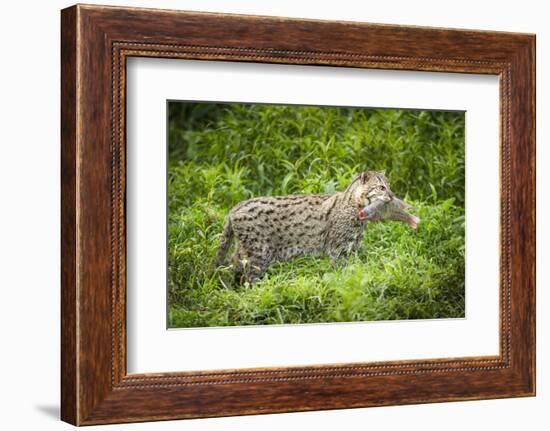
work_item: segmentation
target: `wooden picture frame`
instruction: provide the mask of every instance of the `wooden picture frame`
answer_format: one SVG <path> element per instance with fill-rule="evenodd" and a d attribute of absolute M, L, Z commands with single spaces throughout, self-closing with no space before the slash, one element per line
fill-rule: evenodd
<path fill-rule="evenodd" d="M 360 407 L 535 395 L 535 35 L 385 25 L 79 5 L 62 10 L 61 42 L 62 200 L 62 230 L 61 419 L 79 425 Z M 491 74 L 500 76 L 501 196 L 500 257 L 500 355 L 494 356 L 237 370 L 141 374 L 126 374 L 125 193 L 125 64 L 130 56 L 310 65 L 324 65 L 380 69 Z"/>

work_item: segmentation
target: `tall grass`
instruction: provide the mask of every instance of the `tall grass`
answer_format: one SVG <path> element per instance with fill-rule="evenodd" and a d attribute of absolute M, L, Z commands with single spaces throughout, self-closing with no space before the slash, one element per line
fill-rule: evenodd
<path fill-rule="evenodd" d="M 169 104 L 168 251 L 169 327 L 211 326 L 457 317 L 464 316 L 464 114 L 458 112 L 333 108 L 239 104 L 173 103 Z M 332 193 L 342 190 L 356 174 L 364 170 L 385 170 L 394 192 L 414 205 L 412 212 L 423 219 L 417 231 L 412 231 L 405 225 L 393 222 L 370 224 L 359 252 L 343 267 L 334 269 L 326 258 L 304 257 L 273 266 L 262 280 L 252 286 L 238 288 L 230 283 L 231 276 L 226 269 L 211 270 L 226 213 L 238 202 L 255 196 L 300 193 Z"/>

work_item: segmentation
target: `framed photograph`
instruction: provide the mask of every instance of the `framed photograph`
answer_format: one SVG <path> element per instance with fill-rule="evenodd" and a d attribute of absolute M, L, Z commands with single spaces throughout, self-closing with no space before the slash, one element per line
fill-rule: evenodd
<path fill-rule="evenodd" d="M 81 5 L 62 10 L 61 42 L 62 56 L 62 347 L 61 416 L 68 423 L 83 425 L 528 396 L 535 395 L 535 36 L 528 34 L 430 28 Z"/>

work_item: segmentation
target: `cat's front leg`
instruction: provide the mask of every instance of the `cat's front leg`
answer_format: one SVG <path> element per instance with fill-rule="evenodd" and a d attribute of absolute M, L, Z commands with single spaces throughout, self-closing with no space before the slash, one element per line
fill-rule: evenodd
<path fill-rule="evenodd" d="M 334 250 L 329 253 L 329 257 L 331 264 L 332 268 L 336 271 L 342 269 L 347 265 L 349 258 L 350 253 L 345 250 Z"/>

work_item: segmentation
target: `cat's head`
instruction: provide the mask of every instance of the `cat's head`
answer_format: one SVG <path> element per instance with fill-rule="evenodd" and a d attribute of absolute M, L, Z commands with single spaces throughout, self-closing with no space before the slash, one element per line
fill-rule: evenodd
<path fill-rule="evenodd" d="M 376 201 L 388 202 L 395 198 L 395 194 L 391 191 L 389 183 L 384 173 L 385 172 L 371 171 L 364 171 L 354 179 L 354 181 L 350 184 L 352 196 L 354 202 L 358 208 L 362 208 Z"/>

